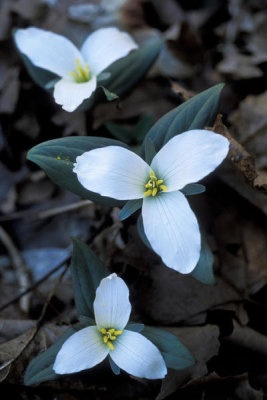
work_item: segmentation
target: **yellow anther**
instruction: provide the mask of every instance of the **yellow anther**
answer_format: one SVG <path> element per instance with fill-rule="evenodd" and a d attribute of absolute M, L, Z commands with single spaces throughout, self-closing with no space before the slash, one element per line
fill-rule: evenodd
<path fill-rule="evenodd" d="M 151 195 L 152 194 L 152 190 L 150 189 L 151 190 L 147 190 L 144 194 L 145 197 L 147 197 Z"/>
<path fill-rule="evenodd" d="M 111 342 L 107 342 L 108 347 L 112 350 L 114 350 L 114 346 Z"/>
<path fill-rule="evenodd" d="M 161 185 L 159 186 L 162 191 L 167 192 L 168 190 L 166 186 L 165 185 Z"/>
<path fill-rule="evenodd" d="M 150 174 L 150 178 L 145 186 L 146 189 L 149 189 L 144 192 L 144 197 L 147 197 L 152 195 L 152 197 L 154 197 L 159 193 L 163 191 L 165 192 L 168 190 L 166 186 L 164 185 L 163 184 L 164 180 L 162 179 L 158 179 L 155 174 L 151 169 Z"/>
<path fill-rule="evenodd" d="M 157 187 L 154 187 L 152 191 L 152 195 L 153 197 L 156 196 L 156 195 L 158 191 Z"/>
<path fill-rule="evenodd" d="M 86 64 L 83 66 L 78 58 L 75 59 L 76 64 L 75 71 L 70 71 L 69 74 L 74 77 L 76 82 L 78 83 L 82 83 L 90 81 L 91 75 L 90 77 L 90 72 L 88 64 Z"/>
<path fill-rule="evenodd" d="M 107 329 L 109 328 L 101 328 L 100 330 L 100 334 L 101 332 L 103 336 L 103 342 L 108 345 L 108 347 L 112 350 L 114 350 L 114 346 L 112 342 L 116 340 L 118 335 L 120 335 L 124 332 L 121 330 L 117 330 L 117 331 L 113 328 Z"/>

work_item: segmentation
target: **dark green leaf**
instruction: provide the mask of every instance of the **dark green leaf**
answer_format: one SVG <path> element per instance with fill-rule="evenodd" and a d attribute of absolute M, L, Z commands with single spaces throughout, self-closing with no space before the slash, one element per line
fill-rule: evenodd
<path fill-rule="evenodd" d="M 142 333 L 145 337 L 155 344 L 155 345 L 160 351 L 165 361 L 167 367 L 173 369 L 180 370 L 194 365 L 195 361 L 193 357 L 189 351 L 180 341 L 176 336 L 164 330 L 153 327 L 144 326 Z"/>
<path fill-rule="evenodd" d="M 145 234 L 143 224 L 142 215 L 140 214 L 137 220 L 137 229 L 140 237 L 144 243 L 148 248 L 152 250 L 152 248 L 149 241 L 148 240 Z"/>
<path fill-rule="evenodd" d="M 153 142 L 152 141 L 148 136 L 145 140 L 145 161 L 150 165 L 156 153 L 155 147 Z"/>
<path fill-rule="evenodd" d="M 153 115 L 149 114 L 144 114 L 139 120 L 135 126 L 134 128 L 133 137 L 137 139 L 136 140 L 141 142 L 144 138 L 147 133 L 152 126 L 153 124 Z"/>
<path fill-rule="evenodd" d="M 67 329 L 56 341 L 56 342 L 45 351 L 32 360 L 28 366 L 24 377 L 24 381 L 25 385 L 30 385 L 35 384 L 49 380 L 55 380 L 58 376 L 53 370 L 53 365 L 57 354 L 63 344 L 71 335 L 84 328 L 84 324 L 75 324 L 74 326 Z"/>
<path fill-rule="evenodd" d="M 93 302 L 95 298 L 96 290 L 99 285 L 101 280 L 106 277 L 109 273 L 105 266 L 101 262 L 85 243 L 74 237 L 73 242 L 73 254 L 71 264 L 71 270 L 75 302 L 78 315 L 82 315 L 90 318 L 94 318 Z"/>
<path fill-rule="evenodd" d="M 187 184 L 181 191 L 182 193 L 187 196 L 192 195 L 196 195 L 205 192 L 206 189 L 204 185 L 198 184 Z"/>
<path fill-rule="evenodd" d="M 110 122 L 107 122 L 105 125 L 109 132 L 117 139 L 122 141 L 126 143 L 130 143 L 132 138 L 132 134 L 131 130 L 128 129 L 119 124 Z"/>
<path fill-rule="evenodd" d="M 64 187 L 83 198 L 91 200 L 96 203 L 111 206 L 120 206 L 124 204 L 124 202 L 101 196 L 85 189 L 79 182 L 76 175 L 73 171 L 73 163 L 76 162 L 76 157 L 87 151 L 94 149 L 111 145 L 127 147 L 126 145 L 116 140 L 96 137 L 68 137 L 44 142 L 32 148 L 28 153 L 27 158 L 42 168 L 50 178 L 57 184 Z"/>
<path fill-rule="evenodd" d="M 107 100 L 110 101 L 118 100 L 119 98 L 120 97 L 116 94 L 110 91 L 103 86 L 100 86 L 102 89 L 105 95 Z"/>
<path fill-rule="evenodd" d="M 139 209 L 142 207 L 143 199 L 137 199 L 133 200 L 130 200 L 124 205 L 119 214 L 119 217 L 121 221 L 126 219 Z"/>
<path fill-rule="evenodd" d="M 150 130 L 147 135 L 153 142 L 157 151 L 174 136 L 183 132 L 194 129 L 202 129 L 207 126 L 212 126 L 218 111 L 218 109 L 221 91 L 224 85 L 222 84 L 218 84 L 195 96 L 169 112 L 157 121 Z"/>
<path fill-rule="evenodd" d="M 197 265 L 190 275 L 196 279 L 197 280 L 205 284 L 210 285 L 214 285 L 216 282 L 213 271 L 213 268 L 214 258 L 204 234 L 202 234 L 201 238 L 202 242 L 201 247 L 201 253 L 199 261 Z"/>
<path fill-rule="evenodd" d="M 141 48 L 133 52 L 128 56 L 121 59 L 117 61 L 107 68 L 105 72 L 110 72 L 111 74 L 110 78 L 105 81 L 105 87 L 110 91 L 116 93 L 120 97 L 125 95 L 133 88 L 134 88 L 139 81 L 146 73 L 155 61 L 161 49 L 163 42 L 157 40 L 149 45 Z"/>
<path fill-rule="evenodd" d="M 138 323 L 129 323 L 125 328 L 126 330 L 130 330 L 131 331 L 140 333 L 144 328 L 144 324 Z"/>
<path fill-rule="evenodd" d="M 79 315 L 79 319 L 82 324 L 86 327 L 87 326 L 92 326 L 96 325 L 96 323 L 94 319 L 84 315 Z"/>
<path fill-rule="evenodd" d="M 112 370 L 115 375 L 119 375 L 120 373 L 120 369 L 117 365 L 112 359 L 110 356 L 109 359 L 110 366 Z"/>

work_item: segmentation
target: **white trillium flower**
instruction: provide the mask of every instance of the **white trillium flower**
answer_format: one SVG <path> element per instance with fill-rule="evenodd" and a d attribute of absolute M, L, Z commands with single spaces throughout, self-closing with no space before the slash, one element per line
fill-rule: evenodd
<path fill-rule="evenodd" d="M 70 336 L 64 343 L 57 355 L 53 368 L 57 374 L 68 374 L 91 368 L 103 361 L 109 355 L 118 367 L 124 370 L 128 373 L 137 377 L 151 379 L 162 379 L 167 373 L 166 365 L 160 352 L 155 345 L 141 334 L 125 329 L 128 322 L 131 311 L 131 305 L 129 301 L 129 291 L 124 281 L 115 274 L 112 274 L 102 280 L 96 291 L 96 295 L 94 303 L 94 310 L 96 325 L 87 327 Z"/>
<path fill-rule="evenodd" d="M 211 172 L 221 163 L 228 153 L 229 143 L 225 137 L 207 130 L 191 130 L 178 135 L 169 140 L 154 157 L 150 166 L 136 154 L 122 147 L 116 146 L 109 146 L 88 151 L 77 157 L 73 170 L 77 175 L 79 182 L 87 189 L 105 196 L 120 200 L 143 199 L 142 212 L 144 231 L 153 249 L 162 259 L 167 266 L 182 273 L 189 273 L 195 268 L 200 256 L 201 244 L 201 238 L 197 220 L 181 190 L 188 184 L 196 182 L 203 178 Z"/>
<path fill-rule="evenodd" d="M 20 52 L 27 56 L 34 65 L 49 71 L 57 75 L 62 78 L 55 84 L 54 91 L 54 96 L 56 103 L 60 104 L 64 110 L 71 112 L 75 110 L 83 101 L 91 96 L 97 86 L 97 76 L 110 65 L 117 60 L 128 55 L 130 51 L 138 47 L 129 34 L 121 31 L 114 27 L 102 28 L 90 34 L 83 44 L 80 50 L 67 38 L 52 32 L 33 27 L 24 29 L 18 29 L 15 33 L 15 41 Z"/>

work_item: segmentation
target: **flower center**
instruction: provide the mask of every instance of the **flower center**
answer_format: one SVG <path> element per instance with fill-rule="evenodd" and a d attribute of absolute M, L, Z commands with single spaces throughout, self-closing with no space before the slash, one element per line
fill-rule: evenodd
<path fill-rule="evenodd" d="M 90 81 L 91 77 L 91 76 L 88 64 L 87 63 L 83 66 L 78 58 L 75 59 L 76 65 L 75 70 L 68 73 L 74 77 L 76 82 L 78 83 L 82 83 Z"/>
<path fill-rule="evenodd" d="M 114 329 L 113 328 L 109 329 L 102 328 L 100 331 L 101 332 L 103 336 L 103 340 L 105 344 L 107 344 L 110 349 L 113 350 L 114 350 L 114 346 L 112 342 L 113 342 L 116 340 L 117 336 L 121 335 L 124 332 L 121 330 L 117 330 L 117 331 Z"/>
<path fill-rule="evenodd" d="M 166 192 L 167 192 L 168 189 L 167 188 L 163 183 L 164 182 L 162 179 L 158 179 L 153 171 L 151 170 L 150 174 L 150 178 L 148 182 L 145 186 L 146 189 L 148 189 L 144 192 L 144 196 L 147 197 L 152 195 L 154 197 L 159 193 L 163 191 Z"/>

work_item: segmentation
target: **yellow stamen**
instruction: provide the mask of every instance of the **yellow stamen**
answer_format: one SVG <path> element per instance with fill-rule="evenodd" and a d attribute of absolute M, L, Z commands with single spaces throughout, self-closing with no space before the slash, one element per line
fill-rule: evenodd
<path fill-rule="evenodd" d="M 88 64 L 86 64 L 83 66 L 78 58 L 75 59 L 76 65 L 75 69 L 74 71 L 70 71 L 69 74 L 74 77 L 76 82 L 78 83 L 82 83 L 90 81 L 91 77 L 89 68 Z"/>
<path fill-rule="evenodd" d="M 114 350 L 114 346 L 111 342 L 107 342 L 108 347 L 112 350 Z"/>
<path fill-rule="evenodd" d="M 152 195 L 153 197 L 156 196 L 156 195 L 158 191 L 157 187 L 154 187 L 152 191 Z"/>
<path fill-rule="evenodd" d="M 161 185 L 159 186 L 162 191 L 167 192 L 168 190 L 166 186 L 165 185 Z"/>
<path fill-rule="evenodd" d="M 147 197 L 152 195 L 152 197 L 154 197 L 159 193 L 163 191 L 164 192 L 168 191 L 167 187 L 164 185 L 163 184 L 164 180 L 162 179 L 157 179 L 156 175 L 155 175 L 154 171 L 151 170 L 150 173 L 150 178 L 146 184 L 145 185 L 145 189 L 149 189 L 144 192 L 144 197 Z"/>
<path fill-rule="evenodd" d="M 152 190 L 150 189 L 151 190 L 146 190 L 148 191 L 144 192 L 144 196 L 147 197 L 151 195 L 152 194 Z"/>
<path fill-rule="evenodd" d="M 103 342 L 108 345 L 108 347 L 112 350 L 114 350 L 114 346 L 112 342 L 116 340 L 118 335 L 120 335 L 124 332 L 121 330 L 117 330 L 117 331 L 113 328 L 108 329 L 106 328 L 101 328 L 100 331 L 102 333 L 103 337 Z"/>

